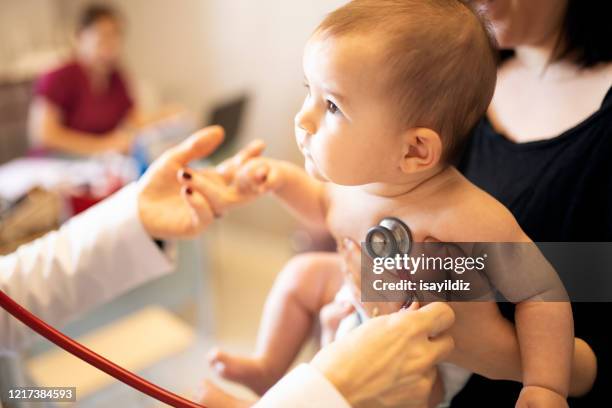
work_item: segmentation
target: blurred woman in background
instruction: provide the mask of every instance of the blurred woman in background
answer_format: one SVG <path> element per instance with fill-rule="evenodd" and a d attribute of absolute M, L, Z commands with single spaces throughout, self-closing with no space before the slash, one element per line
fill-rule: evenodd
<path fill-rule="evenodd" d="M 30 132 L 34 147 L 71 154 L 87 155 L 106 151 L 127 152 L 132 144 L 136 128 L 145 124 L 139 116 L 129 84 L 120 68 L 120 57 L 123 40 L 123 22 L 116 11 L 106 6 L 92 5 L 85 9 L 80 18 L 76 38 L 76 48 L 73 58 L 61 66 L 41 75 L 34 88 L 34 97 L 30 111 Z"/>

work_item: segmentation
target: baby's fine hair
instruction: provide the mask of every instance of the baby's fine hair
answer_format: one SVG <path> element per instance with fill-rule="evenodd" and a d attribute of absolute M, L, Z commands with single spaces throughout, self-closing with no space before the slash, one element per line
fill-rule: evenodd
<path fill-rule="evenodd" d="M 316 33 L 325 37 L 339 37 L 345 35 L 359 35 L 370 41 L 383 41 L 383 49 L 381 75 L 386 75 L 386 87 L 383 91 L 391 98 L 390 102 L 395 106 L 403 127 L 427 127 L 439 133 L 443 143 L 442 161 L 454 161 L 463 148 L 465 140 L 480 118 L 484 115 L 493 95 L 496 80 L 497 54 L 495 40 L 484 19 L 461 0 L 354 0 L 329 14 L 317 28 Z"/>

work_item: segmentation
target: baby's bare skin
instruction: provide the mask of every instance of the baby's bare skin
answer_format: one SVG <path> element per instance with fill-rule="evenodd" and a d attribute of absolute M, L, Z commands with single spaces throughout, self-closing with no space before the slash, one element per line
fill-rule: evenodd
<path fill-rule="evenodd" d="M 354 242 L 361 242 L 372 225 L 377 225 L 382 218 L 392 216 L 400 219 L 408 225 L 416 242 L 530 242 L 508 210 L 490 196 L 467 181 L 454 168 L 449 167 L 446 171 L 429 180 L 423 190 L 396 197 L 383 198 L 365 193 L 361 188 L 330 185 L 328 189 L 329 203 L 327 222 L 332 233 L 340 243 L 339 248 L 343 250 L 342 240 L 349 238 Z M 448 361 L 489 378 L 523 381 L 519 340 L 514 326 L 501 315 L 496 303 L 488 301 L 467 302 L 449 302 L 456 314 L 456 324 L 449 330 L 455 341 L 455 349 Z M 588 354 L 588 346 L 583 342 L 579 342 L 575 353 L 570 394 L 575 395 L 587 391 L 595 375 L 594 371 L 578 371 L 577 367 L 585 367 L 576 360 Z M 395 302 L 372 303 L 366 302 L 363 307 L 370 313 L 390 313 L 398 310 L 403 304 Z M 359 287 L 361 274 L 360 259 L 350 269 L 353 282 Z"/>
<path fill-rule="evenodd" d="M 299 210 L 321 211 L 327 216 L 321 217 L 341 246 L 347 237 L 353 242 L 361 242 L 368 229 L 384 217 L 393 216 L 401 219 L 410 227 L 415 241 L 451 242 L 456 241 L 529 241 L 509 212 L 495 200 L 468 182 L 452 166 L 436 174 L 406 194 L 387 197 L 365 190 L 361 186 L 349 187 L 325 183 L 323 189 L 314 185 L 303 189 L 298 187 L 302 181 L 313 182 L 302 170 L 287 163 L 264 159 L 268 170 L 291 189 L 280 188 L 276 193 L 283 201 L 296 202 Z M 522 366 L 518 339 L 514 326 L 501 316 L 495 303 L 479 302 L 456 302 L 452 304 L 458 319 L 451 332 L 455 339 L 456 350 L 448 361 L 490 378 L 522 381 Z M 324 304 L 333 300 L 333 294 L 337 291 L 339 278 L 329 279 L 342 273 L 341 263 L 331 259 L 323 262 L 326 277 L 319 278 L 330 284 L 313 286 L 295 274 L 278 284 L 278 291 L 300 304 L 310 322 Z M 401 303 L 384 302 L 379 304 L 363 303 L 370 313 L 375 307 L 378 313 L 389 313 L 400 309 Z M 252 385 L 260 393 L 274 382 L 274 378 L 282 374 L 294 355 L 294 351 L 288 351 L 289 358 L 263 387 Z M 297 199 L 304 193 L 321 192 L 323 199 L 315 199 L 310 202 Z M 353 282 L 359 284 L 360 266 L 350 268 Z M 318 280 L 309 266 L 306 275 L 308 281 Z M 284 332 L 307 332 L 308 328 L 302 329 L 284 327 Z M 319 262 L 320 255 L 312 255 L 313 265 Z M 278 362 L 279 345 L 272 347 Z M 258 370 L 257 381 L 266 377 Z M 298 320 L 290 318 L 290 325 L 295 325 Z M 574 383 L 589 383 L 584 380 Z"/>
<path fill-rule="evenodd" d="M 396 197 L 384 198 L 366 193 L 357 187 L 329 186 L 329 206 L 327 222 L 333 235 L 341 242 L 348 237 L 354 242 L 362 242 L 369 228 L 377 224 L 382 218 L 392 216 L 400 219 L 409 226 L 415 242 L 475 242 L 506 241 L 526 238 L 510 214 L 499 203 L 464 179 L 457 171 L 450 167 L 444 171 L 413 192 Z M 456 302 L 452 304 L 458 321 L 450 330 L 456 341 L 456 348 L 450 360 L 461 366 L 489 377 L 520 380 L 521 365 L 513 326 L 501 316 L 496 305 L 490 302 Z M 379 313 L 389 313 L 399 309 L 401 303 L 386 302 L 377 304 L 369 302 L 364 305 L 370 314 L 375 307 Z M 499 221 L 480 229 L 474 217 L 488 217 Z M 503 363 L 497 358 L 484 358 L 498 355 L 501 350 L 513 356 Z M 359 284 L 361 270 L 352 268 L 352 279 Z M 492 333 L 493 342 L 486 334 Z M 478 215 L 471 210 L 478 208 Z M 473 335 L 482 332 L 481 336 Z"/>

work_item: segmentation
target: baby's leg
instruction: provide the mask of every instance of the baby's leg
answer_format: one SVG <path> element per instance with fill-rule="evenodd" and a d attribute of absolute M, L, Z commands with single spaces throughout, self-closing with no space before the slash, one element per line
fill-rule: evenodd
<path fill-rule="evenodd" d="M 266 302 L 259 331 L 255 354 L 249 357 L 236 356 L 219 350 L 213 351 L 210 356 L 210 363 L 219 374 L 227 379 L 244 384 L 260 395 L 264 393 L 286 372 L 311 332 L 313 323 L 318 317 L 319 310 L 326 304 L 332 301 L 343 282 L 342 261 L 337 253 L 311 253 L 296 256 L 286 264 L 276 280 Z"/>
<path fill-rule="evenodd" d="M 247 408 L 253 406 L 256 401 L 248 401 L 237 398 L 218 387 L 210 381 L 206 380 L 203 385 L 199 393 L 199 402 L 209 408 Z"/>
<path fill-rule="evenodd" d="M 450 333 L 455 341 L 455 348 L 449 360 L 453 363 L 491 379 L 501 379 L 522 382 L 522 376 L 520 347 L 514 325 L 503 317 L 495 303 L 487 302 L 455 302 L 449 304 L 455 310 L 456 320 Z M 582 339 L 575 339 L 574 353 L 571 377 L 570 396 L 578 396 L 587 392 L 592 385 L 595 378 L 596 368 L 595 356 L 589 346 Z"/>

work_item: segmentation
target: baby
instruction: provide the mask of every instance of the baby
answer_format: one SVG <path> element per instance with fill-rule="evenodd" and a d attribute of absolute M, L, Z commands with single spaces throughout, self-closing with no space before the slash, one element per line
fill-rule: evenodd
<path fill-rule="evenodd" d="M 307 98 L 295 119 L 297 144 L 304 156 L 306 172 L 290 163 L 261 157 L 249 158 L 232 181 L 237 197 L 251 197 L 270 191 L 301 219 L 327 227 L 338 242 L 341 253 L 364 239 L 369 228 L 388 215 L 398 218 L 411 228 L 414 242 L 531 242 L 506 208 L 469 182 L 452 166 L 472 128 L 485 113 L 494 92 L 496 76 L 496 53 L 486 27 L 469 8 L 457 0 L 355 0 L 328 15 L 306 44 L 303 62 Z M 538 302 L 536 297 L 513 298 L 516 304 L 516 328 L 502 318 L 494 302 L 458 302 L 451 304 L 457 317 L 452 333 L 457 347 L 450 361 L 468 371 L 441 369 L 441 386 L 433 394 L 431 405 L 450 400 L 474 371 L 491 378 L 513 379 L 524 383 L 516 406 L 563 407 L 569 392 L 577 392 L 595 376 L 593 370 L 584 369 L 588 345 L 573 338 L 572 312 L 568 302 Z M 241 382 L 261 394 L 283 375 L 308 336 L 314 320 L 346 282 L 342 254 L 322 253 L 296 256 L 281 273 L 267 301 L 255 356 L 241 357 L 217 351 L 210 360 L 224 377 Z M 365 316 L 396 311 L 402 306 L 401 302 L 361 303 L 357 293 L 353 300 Z M 205 176 L 196 173 L 182 181 L 196 192 L 207 192 Z M 350 269 L 352 282 L 359 281 L 359 270 Z M 376 406 L 376 401 L 367 401 L 363 406 Z M 555 288 L 542 288 L 541 293 Z"/>

